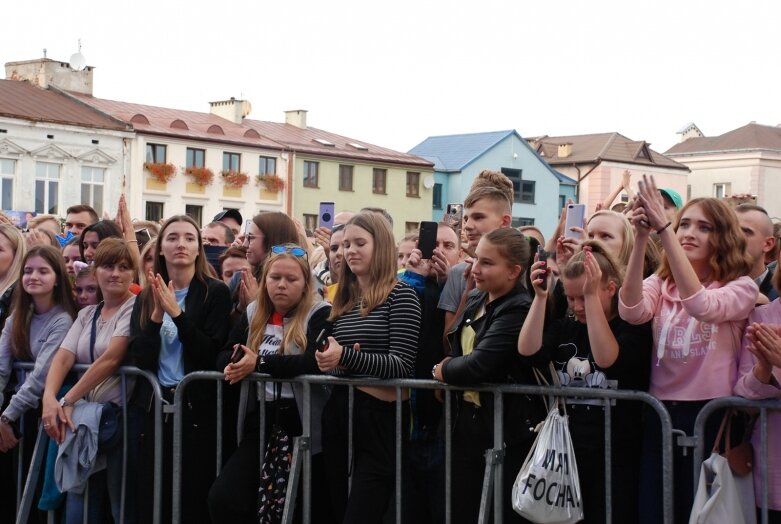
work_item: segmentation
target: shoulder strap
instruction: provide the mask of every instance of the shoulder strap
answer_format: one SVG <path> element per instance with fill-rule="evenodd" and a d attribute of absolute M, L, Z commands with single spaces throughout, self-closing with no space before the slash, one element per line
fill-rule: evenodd
<path fill-rule="evenodd" d="M 100 302 L 97 306 L 93 315 L 92 320 L 91 326 L 90 345 L 90 354 L 91 362 L 95 361 L 94 349 L 96 338 L 96 328 L 97 320 L 101 313 L 104 303 Z"/>

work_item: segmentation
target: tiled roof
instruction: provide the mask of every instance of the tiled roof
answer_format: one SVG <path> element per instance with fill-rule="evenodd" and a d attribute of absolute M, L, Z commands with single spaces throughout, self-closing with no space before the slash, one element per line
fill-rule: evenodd
<path fill-rule="evenodd" d="M 311 127 L 303 129 L 291 124 L 244 119 L 240 125 L 213 114 L 108 100 L 77 93 L 69 93 L 75 97 L 133 125 L 137 131 L 163 135 L 280 150 L 291 150 L 298 153 L 366 161 L 391 163 L 430 169 L 433 163 L 415 156 L 399 152 Z"/>
<path fill-rule="evenodd" d="M 436 170 L 442 172 L 456 172 L 461 171 L 468 165 L 506 137 L 512 134 L 513 130 L 429 137 L 408 152 L 434 161 Z"/>
<path fill-rule="evenodd" d="M 675 169 L 689 170 L 687 167 L 651 149 L 645 141 L 634 141 L 618 133 L 607 133 L 553 137 L 545 136 L 536 139 L 531 145 L 550 165 L 593 164 L 602 161 L 612 161 L 633 164 L 653 166 L 660 166 Z M 571 144 L 571 155 L 564 157 L 558 157 L 560 144 Z"/>
<path fill-rule="evenodd" d="M 675 155 L 708 152 L 714 152 L 763 149 L 781 151 L 781 127 L 763 125 L 754 123 L 750 123 L 746 125 L 715 137 L 699 137 L 691 138 L 672 147 L 664 154 Z"/>
<path fill-rule="evenodd" d="M 129 130 L 129 126 L 95 109 L 61 94 L 55 89 L 42 89 L 24 81 L 0 79 L 0 116 L 15 118 L 33 121 L 115 130 Z"/>

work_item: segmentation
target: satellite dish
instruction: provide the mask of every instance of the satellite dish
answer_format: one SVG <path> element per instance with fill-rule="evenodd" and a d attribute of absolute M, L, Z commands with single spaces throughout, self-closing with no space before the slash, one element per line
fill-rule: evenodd
<path fill-rule="evenodd" d="M 434 180 L 433 176 L 429 175 L 424 178 L 423 183 L 424 188 L 429 189 L 433 188 L 435 184 L 435 180 Z"/>
<path fill-rule="evenodd" d="M 82 71 L 86 66 L 86 60 L 84 56 L 79 52 L 77 52 L 70 57 L 70 66 L 73 70 L 78 71 Z"/>

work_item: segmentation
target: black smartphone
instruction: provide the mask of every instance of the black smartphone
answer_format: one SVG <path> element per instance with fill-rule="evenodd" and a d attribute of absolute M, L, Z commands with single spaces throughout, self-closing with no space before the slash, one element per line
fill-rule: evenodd
<path fill-rule="evenodd" d="M 422 253 L 422 259 L 431 259 L 433 255 L 433 251 L 436 246 L 436 241 L 438 226 L 437 222 L 429 221 L 422 221 L 420 225 L 418 241 L 418 247 Z"/>
<path fill-rule="evenodd" d="M 326 329 L 322 329 L 317 338 L 315 343 L 317 351 L 322 352 L 327 348 L 328 344 L 328 338 L 326 334 Z"/>
<path fill-rule="evenodd" d="M 234 349 L 230 359 L 230 363 L 235 364 L 236 364 L 243 358 L 245 353 L 244 352 L 240 344 L 236 344 L 235 346 L 234 344 Z"/>
<path fill-rule="evenodd" d="M 545 250 L 543 246 L 538 246 L 537 251 L 537 255 L 538 261 L 542 261 L 546 262 L 545 271 L 543 277 L 543 281 L 540 286 L 543 290 L 547 290 L 547 280 L 549 269 L 547 266 L 547 262 L 549 255 Z"/>
<path fill-rule="evenodd" d="M 459 244 L 461 243 L 461 232 L 463 220 L 463 204 L 459 203 L 451 203 L 447 205 L 446 215 L 445 213 L 444 221 L 452 227 L 456 232 Z"/>
<path fill-rule="evenodd" d="M 334 214 L 334 202 L 320 202 L 319 215 L 319 227 L 323 227 L 331 229 L 333 228 Z"/>

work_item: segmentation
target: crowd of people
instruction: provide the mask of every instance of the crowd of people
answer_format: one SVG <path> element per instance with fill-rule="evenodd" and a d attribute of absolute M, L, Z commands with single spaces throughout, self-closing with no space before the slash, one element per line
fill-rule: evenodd
<path fill-rule="evenodd" d="M 17 453 L 20 439 L 33 443 L 39 428 L 52 438 L 35 502 L 39 509 L 60 511 L 65 522 L 151 522 L 155 461 L 163 461 L 163 522 L 171 521 L 173 419 L 162 415 L 163 457 L 154 454 L 155 411 L 151 383 L 117 376 L 120 365 L 136 366 L 155 377 L 168 404 L 187 373 L 220 370 L 227 382 L 222 406 L 211 382 L 188 384 L 183 397 L 182 522 L 258 522 L 261 449 L 275 427 L 300 436 L 303 427 L 304 393 L 301 383 L 245 383 L 255 371 L 283 379 L 316 374 L 367 379 L 430 378 L 454 386 L 452 428 L 444 427 L 443 391 L 389 387 L 381 382 L 355 387 L 351 412 L 347 386 L 311 387 L 311 500 L 313 523 L 380 523 L 395 518 L 397 401 L 402 409 L 402 523 L 445 522 L 445 431 L 452 431 L 451 522 L 473 524 L 478 519 L 487 449 L 494 448 L 494 396 L 469 389 L 485 383 L 536 384 L 555 377 L 563 386 L 647 391 L 665 404 L 675 428 L 691 435 L 697 415 L 709 400 L 736 394 L 750 399 L 781 398 L 781 271 L 775 270 L 779 244 L 772 220 L 760 206 L 744 204 L 734 208 L 715 198 L 683 199 L 644 176 L 632 192 L 626 175 L 621 188 L 632 193 L 630 204 L 615 211 L 606 201 L 580 226 L 566 226 L 566 206 L 557 229 L 547 240 L 537 227 L 512 228 L 513 184 L 501 172 L 482 171 L 463 203 L 463 221 L 438 224 L 434 253 L 425 259 L 414 234 L 395 240 L 392 215 L 379 208 L 337 212 L 332 227 L 308 231 L 282 212 L 261 212 L 245 222 L 238 210 L 224 210 L 203 228 L 187 215 L 172 216 L 161 224 L 132 220 L 121 197 L 116 218 L 100 219 L 88 205 L 69 207 L 64 222 L 51 215 L 36 217 L 24 233 L 9 223 L 0 223 L 0 474 L 3 480 L 0 520 L 14 517 L 16 464 L 29 465 L 32 445 Z M 638 402 L 620 400 L 612 407 L 612 521 L 662 522 L 662 430 L 657 414 Z M 605 522 L 605 404 L 584 398 L 570 398 L 567 410 L 581 487 L 585 522 Z M 509 394 L 503 399 L 503 522 L 526 522 L 510 506 L 512 485 L 547 413 L 542 397 Z M 687 522 L 694 497 L 692 454 L 677 446 L 674 454 L 675 522 Z M 769 505 L 771 522 L 781 522 L 781 447 L 777 440 L 781 415 L 770 414 Z M 759 436 L 748 413 L 732 425 L 758 446 Z M 217 409 L 222 409 L 224 466 L 216 471 Z M 713 449 L 721 416 L 707 422 L 705 449 Z M 31 371 L 13 371 L 15 362 L 33 363 Z M 91 452 L 92 468 L 78 461 Z M 76 374 L 74 364 L 89 365 Z"/>

